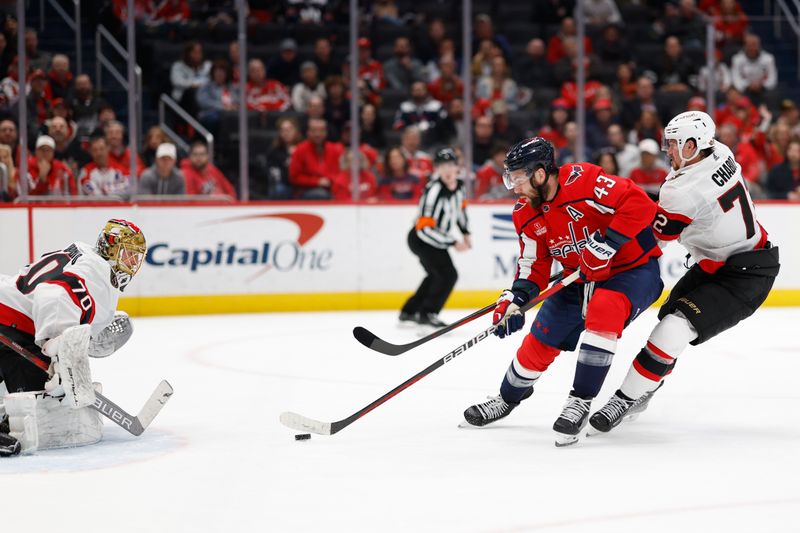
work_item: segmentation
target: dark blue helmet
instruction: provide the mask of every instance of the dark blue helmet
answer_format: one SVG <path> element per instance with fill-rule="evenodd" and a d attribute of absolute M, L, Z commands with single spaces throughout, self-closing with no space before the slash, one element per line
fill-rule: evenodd
<path fill-rule="evenodd" d="M 442 148 L 436 152 L 434 159 L 434 164 L 437 165 L 449 162 L 458 163 L 458 159 L 456 154 L 454 150 L 450 148 Z"/>
<path fill-rule="evenodd" d="M 530 175 L 541 166 L 548 174 L 553 174 L 558 172 L 558 168 L 555 164 L 555 150 L 552 144 L 543 138 L 539 137 L 532 137 L 519 142 L 512 147 L 507 154 L 504 164 L 507 171 L 512 171 L 520 169 L 525 169 Z"/>

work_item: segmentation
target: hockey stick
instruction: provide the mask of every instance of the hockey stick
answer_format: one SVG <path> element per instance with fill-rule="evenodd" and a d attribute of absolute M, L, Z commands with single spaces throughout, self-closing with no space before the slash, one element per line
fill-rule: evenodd
<path fill-rule="evenodd" d="M 380 338 L 365 328 L 358 326 L 354 328 L 353 333 L 354 337 L 362 344 L 366 347 L 389 356 L 396 356 L 432 340 L 491 312 L 495 307 L 497 303 L 493 303 L 453 323 L 413 342 L 400 345 L 388 342 Z M 559 272 L 551 277 L 549 281 L 552 283 L 561 277 L 563 273 Z"/>
<path fill-rule="evenodd" d="M 156 388 L 137 416 L 131 415 L 100 393 L 95 392 L 95 402 L 92 407 L 116 424 L 135 436 L 141 435 L 173 394 L 173 389 L 167 381 L 163 380 Z M 49 373 L 49 364 L 40 357 L 8 337 L 0 333 L 0 343 L 11 349 L 46 373 Z"/>
<path fill-rule="evenodd" d="M 335 434 L 431 373 L 454 359 L 492 334 L 496 327 L 493 325 L 452 350 L 429 366 L 368 405 L 344 419 L 333 422 L 322 422 L 291 412 L 285 412 L 280 415 L 280 422 L 293 430 L 302 431 L 307 431 L 323 435 L 331 435 Z M 556 283 L 521 308 L 522 313 L 527 311 L 573 282 L 580 276 L 578 271 Z"/>

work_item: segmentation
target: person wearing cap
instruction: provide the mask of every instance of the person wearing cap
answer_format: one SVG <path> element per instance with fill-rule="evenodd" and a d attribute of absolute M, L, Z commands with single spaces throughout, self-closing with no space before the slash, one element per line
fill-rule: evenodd
<path fill-rule="evenodd" d="M 567 144 L 567 140 L 564 134 L 564 130 L 565 126 L 569 120 L 569 104 L 564 98 L 556 98 L 551 103 L 549 116 L 547 122 L 540 130 L 538 135 L 552 143 L 559 150 L 563 149 Z"/>
<path fill-rule="evenodd" d="M 641 161 L 639 165 L 630 172 L 629 178 L 643 189 L 651 199 L 658 202 L 658 197 L 659 191 L 667 175 L 667 171 L 660 159 L 660 146 L 654 139 L 644 139 L 638 143 L 638 149 L 641 154 Z"/>
<path fill-rule="evenodd" d="M 290 107 L 291 99 L 287 88 L 279 81 L 275 79 L 266 79 L 266 71 L 263 62 L 259 59 L 251 59 L 248 63 L 248 81 L 245 88 L 247 109 L 251 111 L 285 111 Z"/>
<path fill-rule="evenodd" d="M 385 88 L 386 85 L 384 73 L 381 63 L 372 57 L 371 46 L 371 42 L 367 37 L 362 37 L 357 40 L 358 48 L 359 67 L 358 78 L 362 82 L 369 87 L 365 88 L 375 94 L 379 94 L 381 90 Z M 343 66 L 348 67 L 350 61 L 346 61 Z M 349 79 L 346 75 L 344 79 Z"/>
<path fill-rule="evenodd" d="M 293 109 L 301 113 L 306 112 L 310 98 L 315 95 L 324 101 L 326 97 L 326 92 L 325 85 L 320 81 L 316 64 L 311 61 L 304 61 L 300 67 L 301 77 L 301 81 L 293 86 L 291 93 L 291 100 Z"/>
<path fill-rule="evenodd" d="M 427 275 L 416 291 L 406 302 L 402 308 L 399 318 L 401 325 L 409 326 L 418 325 L 438 328 L 447 326 L 438 317 L 456 282 L 458 275 L 448 251 L 451 246 L 460 252 L 471 249 L 471 241 L 467 218 L 465 184 L 458 177 L 460 170 L 457 156 L 451 148 L 444 148 L 437 152 L 434 160 L 435 170 L 432 179 L 426 186 L 419 203 L 420 212 L 407 237 L 409 248 L 418 258 Z M 455 225 L 463 237 L 459 240 L 450 233 Z"/>
<path fill-rule="evenodd" d="M 46 134 L 38 137 L 34 154 L 28 158 L 28 180 L 27 187 L 29 196 L 58 195 L 77 195 L 77 186 L 73 173 L 66 164 L 59 160 L 55 159 L 55 140 Z M 19 189 L 13 195 L 19 194 Z"/>
<path fill-rule="evenodd" d="M 383 69 L 388 87 L 392 89 L 401 90 L 407 92 L 414 81 L 424 81 L 424 74 L 422 62 L 412 55 L 412 46 L 408 37 L 400 36 L 395 39 L 393 50 L 393 57 L 387 60 L 383 65 Z"/>
<path fill-rule="evenodd" d="M 186 187 L 185 178 L 182 172 L 176 168 L 177 152 L 175 145 L 170 143 L 161 143 L 157 149 L 156 158 L 154 165 L 145 170 L 141 175 L 138 187 L 138 194 L 149 195 L 181 195 L 186 194 Z"/>
<path fill-rule="evenodd" d="M 300 70 L 301 62 L 298 53 L 298 46 L 296 41 L 291 38 L 287 38 L 280 41 L 279 53 L 268 63 L 267 70 L 270 79 L 276 80 L 288 87 L 292 87 L 301 81 Z"/>

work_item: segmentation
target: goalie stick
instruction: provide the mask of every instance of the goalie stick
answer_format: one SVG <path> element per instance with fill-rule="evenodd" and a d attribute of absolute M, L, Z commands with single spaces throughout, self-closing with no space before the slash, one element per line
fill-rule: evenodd
<path fill-rule="evenodd" d="M 448 363 L 492 334 L 496 327 L 493 325 L 478 334 L 449 352 L 446 355 L 363 408 L 344 419 L 333 422 L 321 422 L 293 412 L 285 412 L 280 415 L 280 422 L 290 428 L 297 431 L 306 431 L 322 435 L 332 435 L 340 431 L 434 371 Z M 579 277 L 579 271 L 576 272 L 554 284 L 520 309 L 524 313 L 573 282 Z"/>
<path fill-rule="evenodd" d="M 497 303 L 493 303 L 453 323 L 428 335 L 410 343 L 404 344 L 393 344 L 382 339 L 364 327 L 358 326 L 353 329 L 353 336 L 363 345 L 375 351 L 391 356 L 397 356 L 434 339 L 468 323 L 492 311 L 495 307 Z M 551 284 L 562 276 L 562 271 L 550 277 Z"/>
<path fill-rule="evenodd" d="M 92 406 L 107 418 L 133 435 L 138 436 L 143 433 L 173 394 L 173 388 L 166 380 L 162 380 L 151 395 L 137 416 L 131 415 L 100 393 L 95 392 L 95 402 Z M 40 357 L 8 337 L 0 333 L 0 343 L 11 349 L 46 373 L 49 373 L 49 364 Z"/>

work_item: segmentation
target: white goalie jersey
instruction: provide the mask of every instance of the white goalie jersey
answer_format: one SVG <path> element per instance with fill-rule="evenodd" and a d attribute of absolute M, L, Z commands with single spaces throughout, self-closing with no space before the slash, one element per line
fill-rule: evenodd
<path fill-rule="evenodd" d="M 757 220 L 755 210 L 739 165 L 730 149 L 722 143 L 715 142 L 712 155 L 696 163 L 677 171 L 671 170 L 659 193 L 658 212 L 653 226 L 657 237 L 663 240 L 679 240 L 703 270 L 712 273 L 719 269 L 731 255 L 763 247 L 767 240 L 767 233 Z"/>
<path fill-rule="evenodd" d="M 22 268 L 16 276 L 0 275 L 0 324 L 15 327 L 19 330 L 34 336 L 39 347 L 47 340 L 58 336 L 69 327 L 84 324 L 90 324 L 92 336 L 98 335 L 113 320 L 120 292 L 111 284 L 111 268 L 108 262 L 98 255 L 94 247 L 77 241 L 64 249 L 43 255 L 39 260 Z"/>

